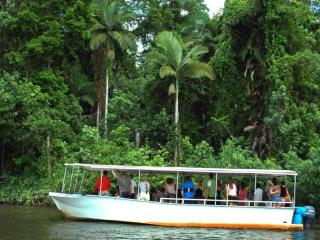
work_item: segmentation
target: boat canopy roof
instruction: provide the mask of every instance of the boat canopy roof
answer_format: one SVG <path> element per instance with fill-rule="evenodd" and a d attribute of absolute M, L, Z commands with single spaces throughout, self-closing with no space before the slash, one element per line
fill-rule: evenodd
<path fill-rule="evenodd" d="M 238 169 L 216 168 L 202 168 L 180 167 L 166 167 L 144 166 L 135 166 L 113 165 L 86 164 L 78 163 L 66 163 L 65 166 L 79 167 L 88 171 L 95 171 L 97 172 L 107 170 L 107 171 L 114 170 L 122 172 L 131 173 L 153 173 L 172 174 L 176 174 L 178 173 L 184 175 L 202 175 L 211 173 L 221 175 L 253 176 L 295 176 L 298 174 L 294 171 L 286 170 L 277 170 L 255 169 Z"/>

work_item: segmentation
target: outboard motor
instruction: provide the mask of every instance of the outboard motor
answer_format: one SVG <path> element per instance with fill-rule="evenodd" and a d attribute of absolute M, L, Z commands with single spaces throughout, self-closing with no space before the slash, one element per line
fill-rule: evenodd
<path fill-rule="evenodd" d="M 312 206 L 305 206 L 306 210 L 307 208 L 304 220 L 304 224 L 306 227 L 310 227 L 310 226 L 314 220 L 316 216 L 315 208 Z"/>
<path fill-rule="evenodd" d="M 294 224 L 303 224 L 307 227 L 311 227 L 310 226 L 315 218 L 315 208 L 311 206 L 307 206 L 303 207 L 297 207 L 295 210 L 292 222 Z"/>
<path fill-rule="evenodd" d="M 295 224 L 303 224 L 303 218 L 305 217 L 307 210 L 305 207 L 296 207 L 293 217 L 292 223 Z"/>

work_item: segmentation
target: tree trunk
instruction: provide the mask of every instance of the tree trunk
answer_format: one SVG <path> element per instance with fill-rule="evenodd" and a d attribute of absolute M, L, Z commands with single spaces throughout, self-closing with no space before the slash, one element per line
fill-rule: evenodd
<path fill-rule="evenodd" d="M 104 91 L 105 93 L 104 86 L 104 82 L 105 78 L 103 73 L 104 59 L 105 58 L 104 53 L 105 52 L 104 45 L 101 45 L 95 52 L 94 50 L 95 66 L 95 78 L 97 82 L 97 98 L 98 102 L 97 109 L 97 122 L 98 134 L 97 138 L 99 138 L 101 133 L 101 125 L 102 127 L 101 121 L 104 110 Z"/>
<path fill-rule="evenodd" d="M 135 147 L 138 148 L 140 147 L 140 134 L 137 130 L 135 133 Z"/>
<path fill-rule="evenodd" d="M 178 127 L 179 121 L 179 84 L 178 77 L 176 77 L 176 81 L 175 92 L 176 92 L 175 97 L 176 97 L 175 100 L 175 140 L 174 157 L 174 162 L 175 166 L 178 166 L 179 160 L 179 125 Z"/>
<path fill-rule="evenodd" d="M 104 134 L 105 138 L 107 138 L 108 126 L 107 127 L 108 121 L 107 123 L 108 119 L 108 110 L 109 94 L 109 69 L 107 65 L 106 70 L 106 75 L 105 92 L 105 107 L 104 130 Z"/>
<path fill-rule="evenodd" d="M 52 166 L 50 155 L 50 137 L 48 133 L 47 138 L 46 151 L 47 157 L 48 173 L 48 178 L 52 177 L 51 176 L 51 172 Z"/>
<path fill-rule="evenodd" d="M 96 139 L 98 142 L 100 131 L 100 108 L 99 101 L 98 99 L 97 107 L 97 111 L 96 126 L 98 131 L 97 134 L 97 139 Z"/>

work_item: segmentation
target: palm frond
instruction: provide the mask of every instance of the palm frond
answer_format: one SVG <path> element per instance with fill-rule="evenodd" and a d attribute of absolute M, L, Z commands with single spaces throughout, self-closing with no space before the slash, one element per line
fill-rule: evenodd
<path fill-rule="evenodd" d="M 93 33 L 93 34 L 90 41 L 90 49 L 94 50 L 98 49 L 101 45 L 102 44 L 106 42 L 107 36 L 105 33 Z"/>
<path fill-rule="evenodd" d="M 99 21 L 95 21 L 94 25 L 93 26 L 90 30 L 92 33 L 105 31 L 105 26 L 100 23 Z"/>
<path fill-rule="evenodd" d="M 105 7 L 105 10 L 103 16 L 104 24 L 110 29 L 111 29 L 118 24 L 119 24 L 121 17 L 122 12 L 121 11 L 120 5 L 115 1 L 108 1 L 108 3 Z"/>
<path fill-rule="evenodd" d="M 181 65 L 189 63 L 192 60 L 197 60 L 199 56 L 200 56 L 208 52 L 208 48 L 202 45 L 197 45 L 191 49 L 184 58 Z"/>
<path fill-rule="evenodd" d="M 163 78 L 167 76 L 176 76 L 176 72 L 173 70 L 171 66 L 163 65 L 160 69 L 159 74 L 161 78 Z"/>
<path fill-rule="evenodd" d="M 123 32 L 115 31 L 113 31 L 110 33 L 112 37 L 115 41 L 120 47 L 122 50 L 123 51 L 127 49 L 135 49 L 136 44 L 135 46 L 134 36 L 131 34 Z"/>
<path fill-rule="evenodd" d="M 215 75 L 210 65 L 206 63 L 202 62 L 194 62 L 184 66 L 180 71 L 181 74 L 183 74 L 183 76 L 193 78 L 199 78 L 206 77 L 210 79 L 210 80 L 214 80 L 215 79 Z"/>
<path fill-rule="evenodd" d="M 154 50 L 150 52 L 148 52 L 146 57 L 147 61 L 162 65 L 163 64 L 167 62 L 168 62 L 167 57 L 166 55 L 161 52 Z"/>
<path fill-rule="evenodd" d="M 123 9 L 126 11 L 123 11 L 122 15 L 121 13 L 121 22 L 129 22 L 137 18 L 137 14 L 136 14 L 133 12 L 127 11 L 130 9 Z"/>
<path fill-rule="evenodd" d="M 170 60 L 170 64 L 173 68 L 177 69 L 180 64 L 182 60 L 183 50 L 183 43 L 180 37 L 179 37 L 175 34 L 172 32 L 165 31 L 160 33 L 159 34 L 156 40 L 156 45 L 164 51 L 168 56 Z"/>
<path fill-rule="evenodd" d="M 261 64 L 263 66 L 265 66 L 265 62 L 261 53 L 260 49 L 258 47 L 254 47 L 253 50 L 253 54 L 255 58 L 256 58 L 260 65 Z"/>
<path fill-rule="evenodd" d="M 92 106 L 94 105 L 95 87 L 93 82 L 88 79 L 86 75 L 82 73 L 80 66 L 76 65 L 71 68 L 71 69 L 69 81 L 69 88 L 71 93 L 80 99 L 80 101 L 85 102 Z"/>
<path fill-rule="evenodd" d="M 96 16 L 101 17 L 103 16 L 103 14 L 106 4 L 109 1 L 103 0 L 93 0 L 92 5 L 91 3 L 91 8 L 93 9 Z"/>
<path fill-rule="evenodd" d="M 188 49 L 193 45 L 195 44 L 195 41 L 191 40 L 187 41 L 185 38 L 184 41 L 185 39 L 184 46 L 187 50 Z"/>
<path fill-rule="evenodd" d="M 135 14 L 132 10 L 130 11 L 129 7 L 125 4 L 119 1 L 115 0 L 93 0 L 92 5 L 91 3 L 92 8 L 94 11 L 96 20 L 102 24 L 104 26 L 109 29 L 120 28 L 122 28 L 123 23 L 128 22 L 136 18 Z"/>

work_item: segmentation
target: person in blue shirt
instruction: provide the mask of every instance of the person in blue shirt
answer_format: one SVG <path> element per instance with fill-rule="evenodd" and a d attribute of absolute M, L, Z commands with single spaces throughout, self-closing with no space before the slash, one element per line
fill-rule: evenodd
<path fill-rule="evenodd" d="M 186 199 L 193 199 L 194 196 L 195 186 L 190 176 L 186 176 L 185 179 L 184 183 L 182 184 L 180 188 L 181 190 L 181 195 Z M 185 201 L 185 203 L 193 203 L 190 201 Z"/>

